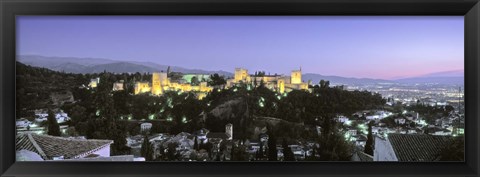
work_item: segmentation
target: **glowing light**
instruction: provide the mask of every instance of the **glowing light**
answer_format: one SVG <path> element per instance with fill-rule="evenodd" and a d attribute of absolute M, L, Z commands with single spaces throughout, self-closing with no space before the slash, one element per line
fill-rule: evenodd
<path fill-rule="evenodd" d="M 131 120 L 132 119 L 132 115 L 129 115 L 128 118 L 128 120 Z"/>
<path fill-rule="evenodd" d="M 167 103 L 170 108 L 174 108 L 173 107 L 172 101 L 173 102 L 171 98 L 168 98 Z"/>
<path fill-rule="evenodd" d="M 150 120 L 153 120 L 154 118 L 154 114 L 150 114 L 149 117 Z"/>
<path fill-rule="evenodd" d="M 169 116 L 169 118 L 168 116 L 166 120 L 170 122 L 173 121 L 173 118 Z"/>
<path fill-rule="evenodd" d="M 184 116 L 183 115 L 182 120 L 183 123 L 187 123 L 188 122 L 186 117 Z"/>
<path fill-rule="evenodd" d="M 96 116 L 99 116 L 100 114 L 100 110 L 97 110 L 96 112 Z"/>
<path fill-rule="evenodd" d="M 278 100 L 281 100 L 281 96 L 279 94 L 277 97 Z"/>
<path fill-rule="evenodd" d="M 346 123 L 345 124 L 349 126 L 352 124 L 352 121 L 348 120 L 344 122 Z"/>
<path fill-rule="evenodd" d="M 251 90 L 251 86 L 249 85 L 247 85 L 247 90 L 251 91 L 249 90 Z"/>
<path fill-rule="evenodd" d="M 238 89 L 236 88 L 232 91 L 237 92 Z"/>
<path fill-rule="evenodd" d="M 258 104 L 260 107 L 264 107 L 264 102 L 263 102 L 259 100 Z"/>

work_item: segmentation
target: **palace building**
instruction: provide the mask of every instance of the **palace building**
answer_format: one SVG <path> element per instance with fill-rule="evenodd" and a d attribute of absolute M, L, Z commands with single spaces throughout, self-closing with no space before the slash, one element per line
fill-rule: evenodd
<path fill-rule="evenodd" d="M 149 93 L 156 96 L 162 95 L 166 91 L 177 91 L 188 92 L 192 91 L 196 93 L 198 98 L 201 99 L 206 96 L 208 92 L 212 91 L 213 87 L 207 85 L 208 75 L 200 74 L 187 74 L 179 81 L 173 81 L 168 77 L 167 73 L 161 72 L 154 72 L 152 75 L 152 82 L 135 82 L 134 94 Z M 227 80 L 226 89 L 242 83 L 256 86 L 262 83 L 269 89 L 282 93 L 289 92 L 293 90 L 308 90 L 308 83 L 302 82 L 302 76 L 301 69 L 292 71 L 290 76 L 278 75 L 277 74 L 273 75 L 260 74 L 250 75 L 247 69 L 239 68 L 235 69 L 234 77 Z M 200 84 L 194 84 L 187 80 L 191 79 L 196 76 Z"/>
<path fill-rule="evenodd" d="M 308 83 L 302 82 L 302 75 L 301 70 L 293 70 L 290 76 L 276 75 L 278 74 L 272 75 L 264 75 L 266 74 L 258 75 L 249 75 L 248 70 L 241 68 L 236 68 L 235 70 L 234 79 L 227 79 L 227 87 L 231 87 L 238 84 L 242 83 L 246 84 L 259 85 L 263 82 L 266 87 L 277 92 L 282 93 L 289 92 L 293 90 L 308 90 Z"/>
<path fill-rule="evenodd" d="M 154 72 L 152 75 L 152 79 L 151 83 L 147 82 L 136 82 L 135 85 L 134 94 L 150 93 L 156 96 L 162 95 L 166 91 L 177 91 L 188 92 L 192 91 L 196 93 L 198 98 L 201 99 L 206 96 L 207 93 L 213 90 L 213 87 L 209 87 L 205 81 L 201 82 L 197 85 L 192 85 L 191 83 L 187 83 L 173 82 L 168 77 L 167 73 L 161 72 Z"/>

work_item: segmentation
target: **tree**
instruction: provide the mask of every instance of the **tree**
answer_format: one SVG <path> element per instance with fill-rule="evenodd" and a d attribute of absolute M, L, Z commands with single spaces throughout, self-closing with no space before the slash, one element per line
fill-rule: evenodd
<path fill-rule="evenodd" d="M 196 86 L 200 84 L 200 81 L 197 76 L 193 76 L 191 79 L 191 85 Z"/>
<path fill-rule="evenodd" d="M 329 83 L 331 82 L 327 81 L 326 81 L 322 79 L 323 80 L 320 80 L 319 84 L 321 89 L 322 88 L 328 88 L 329 87 Z"/>
<path fill-rule="evenodd" d="M 340 134 L 334 120 L 332 115 L 326 115 L 323 122 L 322 127 L 322 131 L 320 136 L 319 143 L 320 147 L 318 153 L 320 156 L 319 160 L 324 161 L 350 161 L 352 153 L 352 146 L 346 139 L 345 141 L 344 135 Z"/>
<path fill-rule="evenodd" d="M 269 137 L 268 142 L 268 157 L 269 161 L 277 161 L 278 157 L 276 146 L 276 138 L 272 132 L 272 131 L 269 130 L 268 132 Z"/>
<path fill-rule="evenodd" d="M 141 155 L 146 158 L 144 159 L 147 161 L 152 161 L 153 159 L 153 149 L 152 145 L 149 141 L 148 137 L 145 134 L 144 139 L 144 140 L 141 147 Z"/>
<path fill-rule="evenodd" d="M 368 135 L 367 140 L 366 142 L 364 151 L 365 153 L 373 156 L 373 143 L 372 126 L 373 122 L 371 121 L 368 126 Z"/>
<path fill-rule="evenodd" d="M 197 151 L 199 150 L 198 139 L 197 141 L 197 136 L 195 136 L 194 140 L 194 144 L 193 148 Z"/>
<path fill-rule="evenodd" d="M 255 159 L 256 157 L 258 161 L 259 160 L 263 159 L 263 144 L 264 143 L 260 142 L 260 148 L 255 154 Z"/>
<path fill-rule="evenodd" d="M 465 155 L 464 151 L 465 149 L 465 143 L 464 136 L 460 136 L 458 137 L 454 137 L 454 139 L 441 151 L 440 156 L 440 161 L 464 161 Z"/>
<path fill-rule="evenodd" d="M 210 75 L 210 81 L 207 83 L 211 86 L 217 86 L 226 84 L 226 81 L 224 77 L 219 75 L 220 74 L 214 73 L 216 74 Z"/>
<path fill-rule="evenodd" d="M 165 156 L 165 149 L 163 145 L 160 145 L 159 152 L 160 150 L 160 157 L 156 160 L 164 160 Z"/>
<path fill-rule="evenodd" d="M 70 115 L 72 122 L 74 125 L 85 120 L 86 118 L 85 114 L 86 110 L 85 108 L 79 105 L 75 105 L 70 111 Z"/>
<path fill-rule="evenodd" d="M 56 136 L 60 136 L 61 134 L 59 125 L 52 110 L 48 110 L 48 115 L 47 119 L 48 123 L 48 135 Z"/>
<path fill-rule="evenodd" d="M 168 160 L 173 161 L 177 160 L 178 156 L 177 152 L 176 151 L 177 143 L 169 143 L 167 146 L 167 156 Z"/>
<path fill-rule="evenodd" d="M 445 106 L 445 111 L 447 114 L 453 111 L 454 111 L 454 107 L 450 105 L 446 105 L 448 106 Z"/>
<path fill-rule="evenodd" d="M 282 146 L 283 147 L 284 161 L 295 161 L 294 153 L 293 152 L 289 146 L 288 148 L 288 144 L 286 140 L 287 139 L 283 139 Z"/>

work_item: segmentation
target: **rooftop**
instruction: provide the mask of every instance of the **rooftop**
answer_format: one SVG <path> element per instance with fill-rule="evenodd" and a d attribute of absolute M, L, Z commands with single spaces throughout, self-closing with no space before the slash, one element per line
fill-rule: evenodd
<path fill-rule="evenodd" d="M 452 139 L 447 136 L 436 136 L 424 134 L 389 134 L 388 138 L 397 157 L 399 161 L 434 161 L 438 158 L 440 153 L 443 149 Z"/>
<path fill-rule="evenodd" d="M 50 160 L 54 157 L 58 157 L 63 156 L 65 159 L 78 158 L 76 157 L 93 151 L 104 147 L 113 143 L 112 140 L 78 139 L 67 138 L 51 136 L 47 135 L 42 135 L 27 133 L 23 133 L 16 136 L 16 151 L 25 150 L 31 151 L 36 153 L 40 155 L 44 160 Z"/>
<path fill-rule="evenodd" d="M 228 139 L 228 135 L 225 133 L 218 133 L 210 132 L 207 134 L 207 138 L 217 138 L 224 139 Z"/>

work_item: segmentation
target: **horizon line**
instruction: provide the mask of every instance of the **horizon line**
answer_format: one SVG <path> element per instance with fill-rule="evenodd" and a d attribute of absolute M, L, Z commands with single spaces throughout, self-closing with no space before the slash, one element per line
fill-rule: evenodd
<path fill-rule="evenodd" d="M 177 67 L 190 70 L 200 70 L 208 72 L 215 72 L 220 71 L 229 73 L 234 75 L 234 73 L 227 70 L 219 69 L 221 70 L 207 70 L 194 68 L 190 68 L 176 65 L 167 65 L 155 62 L 156 61 L 136 61 L 128 59 L 129 60 L 120 60 L 108 58 L 100 57 L 83 57 L 61 56 L 48 56 L 37 54 L 16 54 L 16 60 L 20 62 L 17 58 L 19 56 L 36 56 L 43 57 L 62 58 L 66 58 L 89 59 L 95 59 L 110 60 L 115 62 L 113 63 L 121 63 L 123 62 L 137 65 L 141 64 L 134 63 L 130 63 L 133 62 L 148 63 L 148 62 L 169 67 Z M 309 74 L 315 74 L 328 77 L 339 77 L 357 79 L 365 79 L 380 80 L 393 81 L 412 78 L 422 78 L 422 76 L 426 76 L 432 74 L 451 72 L 458 72 L 462 71 L 464 73 L 464 69 L 453 69 L 451 70 L 447 70 L 437 71 L 419 75 L 411 76 L 396 76 L 388 78 L 376 78 L 364 77 L 346 76 L 340 75 L 324 74 L 309 72 L 302 73 L 302 75 Z M 237 68 L 245 69 L 250 70 L 250 69 L 242 67 L 234 67 L 233 71 Z M 287 74 L 283 73 L 279 74 L 277 73 L 273 73 L 280 75 L 290 75 L 290 73 Z M 259 72 L 259 71 L 268 73 L 264 70 L 258 70 L 254 72 Z M 464 77 L 465 73 L 463 76 L 447 76 L 450 77 Z M 184 73 L 187 74 L 199 74 L 197 73 Z M 297 69 L 292 69 L 291 71 L 299 70 Z M 101 63 L 97 65 L 102 65 Z M 27 63 L 22 63 L 25 64 Z M 216 73 L 219 74 L 221 73 Z"/>

